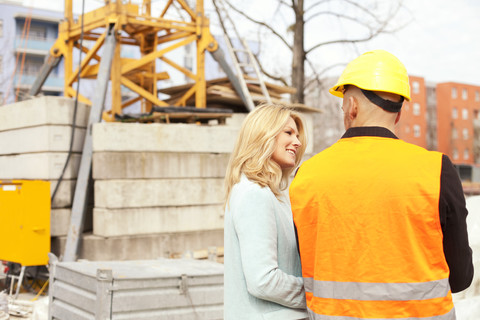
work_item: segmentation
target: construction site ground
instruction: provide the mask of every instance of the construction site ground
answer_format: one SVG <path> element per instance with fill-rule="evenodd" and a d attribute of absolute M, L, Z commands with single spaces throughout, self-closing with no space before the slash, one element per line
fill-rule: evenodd
<path fill-rule="evenodd" d="M 27 320 L 48 320 L 48 290 L 40 294 L 36 292 L 32 292 L 22 289 L 15 300 L 15 291 L 12 290 L 12 295 L 9 294 L 9 288 L 5 288 L 4 284 L 5 276 L 3 272 L 3 268 L 0 268 L 0 300 L 5 297 L 8 301 L 9 315 L 8 319 L 0 308 L 0 320 L 4 320 L 9 319 L 14 320 L 18 319 Z M 1 301 L 0 305 L 2 305 Z"/>

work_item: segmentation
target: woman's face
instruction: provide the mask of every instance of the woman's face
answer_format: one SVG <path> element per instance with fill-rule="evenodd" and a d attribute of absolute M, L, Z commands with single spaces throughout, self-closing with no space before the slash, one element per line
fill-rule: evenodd
<path fill-rule="evenodd" d="M 296 159 L 296 155 L 297 151 L 301 144 L 298 138 L 299 136 L 298 130 L 295 121 L 290 117 L 282 131 L 277 135 L 276 140 L 276 147 L 274 152 L 272 158 L 282 169 L 286 169 L 291 168 L 295 166 Z"/>

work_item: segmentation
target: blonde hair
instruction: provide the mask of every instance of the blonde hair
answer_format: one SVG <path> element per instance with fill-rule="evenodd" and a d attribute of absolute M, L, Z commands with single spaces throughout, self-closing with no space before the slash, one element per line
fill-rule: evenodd
<path fill-rule="evenodd" d="M 233 151 L 228 164 L 225 179 L 225 186 L 226 190 L 224 206 L 226 207 L 228 203 L 231 191 L 234 185 L 240 181 L 242 173 L 250 180 L 263 187 L 269 187 L 278 199 L 280 199 L 280 191 L 285 189 L 288 185 L 288 177 L 299 164 L 305 151 L 306 145 L 306 138 L 304 125 L 301 116 L 292 109 L 280 104 L 264 104 L 255 108 L 245 119 L 242 125 Z M 284 128 L 290 118 L 294 120 L 298 130 L 299 138 L 301 145 L 297 150 L 295 163 L 294 167 L 282 170 L 280 166 L 271 158 L 276 148 L 276 137 Z"/>

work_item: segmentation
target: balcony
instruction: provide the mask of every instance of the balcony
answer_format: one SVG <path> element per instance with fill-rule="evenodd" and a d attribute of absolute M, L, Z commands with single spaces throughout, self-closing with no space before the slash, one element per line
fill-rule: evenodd
<path fill-rule="evenodd" d="M 46 55 L 56 40 L 56 39 L 52 38 L 48 39 L 49 38 L 33 37 L 29 37 L 28 40 L 22 39 L 18 35 L 14 41 L 14 47 L 16 52 L 25 52 L 29 54 L 42 55 Z"/>
<path fill-rule="evenodd" d="M 50 74 L 50 75 L 45 82 L 41 88 L 45 91 L 63 91 L 64 81 L 63 77 L 60 77 L 54 74 Z M 14 78 L 14 85 L 16 89 L 17 87 L 24 88 L 30 88 L 36 79 L 37 75 L 29 74 L 23 74 L 20 79 L 20 75 L 16 74 Z M 19 78 L 21 81 L 20 84 L 18 82 Z"/>

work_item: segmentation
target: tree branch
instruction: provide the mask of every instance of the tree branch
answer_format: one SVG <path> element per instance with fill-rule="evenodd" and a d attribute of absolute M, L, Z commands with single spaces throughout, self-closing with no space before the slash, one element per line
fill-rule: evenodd
<path fill-rule="evenodd" d="M 356 43 L 366 42 L 381 34 L 389 34 L 394 33 L 403 28 L 408 24 L 408 22 L 396 28 L 391 29 L 387 29 L 389 23 L 395 16 L 402 5 L 401 0 L 395 8 L 391 10 L 387 17 L 382 21 L 379 20 L 371 13 L 365 8 L 350 0 L 342 0 L 353 5 L 365 12 L 366 12 L 376 20 L 378 25 L 375 29 L 360 21 L 351 17 L 346 16 L 339 14 L 331 13 L 341 18 L 348 19 L 358 23 L 363 26 L 367 27 L 369 30 L 369 36 L 363 38 L 353 39 L 341 39 L 324 42 L 316 45 L 305 51 L 305 55 L 307 55 L 311 52 L 321 47 L 332 44 L 349 43 L 355 44 Z"/>
<path fill-rule="evenodd" d="M 262 51 L 262 42 L 259 40 L 258 43 L 259 43 L 258 52 L 257 54 L 254 54 L 254 56 L 257 61 L 260 71 L 269 78 L 275 81 L 278 81 L 282 83 L 283 85 L 288 86 L 289 86 L 288 82 L 287 81 L 284 77 L 278 76 L 276 76 L 270 73 L 264 68 L 262 62 L 261 64 L 257 56 L 261 55 Z M 260 34 L 258 34 L 259 39 L 261 39 Z"/>
<path fill-rule="evenodd" d="M 306 89 L 315 82 L 318 83 L 320 87 L 322 82 L 320 77 L 321 75 L 317 73 L 316 69 L 317 69 L 313 63 L 310 59 L 306 58 L 306 61 L 307 63 L 310 67 L 313 73 L 314 77 L 314 78 L 305 83 L 305 89 Z"/>
<path fill-rule="evenodd" d="M 305 19 L 305 23 L 306 23 L 312 20 L 312 19 L 321 15 L 331 15 L 336 17 L 340 19 L 343 19 L 353 21 L 358 23 L 362 25 L 366 25 L 366 24 L 356 18 L 352 17 L 342 14 L 331 11 L 322 11 L 311 15 L 311 16 Z"/>
<path fill-rule="evenodd" d="M 330 44 L 351 43 L 357 43 L 366 42 L 377 36 L 382 33 L 385 33 L 380 30 L 378 30 L 375 32 L 370 34 L 368 37 L 356 39 L 342 39 L 323 42 L 316 45 L 305 51 L 305 55 L 307 55 L 311 52 L 323 46 L 330 45 Z"/>
<path fill-rule="evenodd" d="M 264 22 L 256 20 L 248 16 L 247 14 L 233 6 L 230 2 L 225 0 L 225 3 L 233 10 L 244 17 L 248 20 L 265 28 L 272 32 L 275 35 L 291 50 L 293 50 L 292 46 L 287 42 L 287 40 L 274 29 L 270 26 Z"/>
<path fill-rule="evenodd" d="M 305 12 L 307 12 L 324 3 L 330 2 L 332 0 L 321 0 L 317 2 L 312 4 L 310 7 L 305 8 Z"/>
<path fill-rule="evenodd" d="M 382 20 L 381 22 L 371 11 L 355 2 L 351 0 L 342 0 L 355 7 L 356 7 L 365 13 L 372 18 L 378 23 L 382 24 Z"/>

